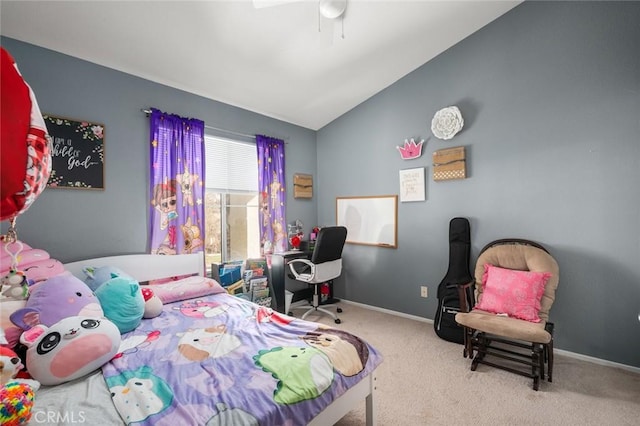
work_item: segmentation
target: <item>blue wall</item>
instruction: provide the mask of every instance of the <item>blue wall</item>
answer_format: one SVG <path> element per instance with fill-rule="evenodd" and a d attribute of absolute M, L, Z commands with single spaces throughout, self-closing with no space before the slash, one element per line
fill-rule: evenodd
<path fill-rule="evenodd" d="M 399 249 L 346 245 L 344 279 L 335 287 L 338 297 L 433 319 L 437 303 L 436 290 L 448 267 L 448 221 L 455 216 L 468 217 L 472 228 L 472 262 L 485 244 L 498 238 L 521 237 L 544 243 L 560 264 L 561 280 L 550 318 L 556 323 L 556 344 L 558 348 L 640 367 L 640 173 L 640 3 L 586 2 L 525 2 L 324 128 L 318 132 L 318 217 L 321 225 L 335 222 L 335 197 L 399 193 L 399 169 L 426 167 L 426 202 L 399 203 L 398 219 Z M 433 182 L 431 157 L 434 150 L 456 146 L 466 147 L 468 179 Z M 466 122 L 463 131 L 450 141 L 438 140 L 429 129 L 434 112 L 449 105 L 458 105 Z M 429 138 L 419 159 L 402 161 L 395 147 L 408 138 Z M 429 286 L 429 299 L 420 298 L 420 285 Z"/>
<path fill-rule="evenodd" d="M 556 324 L 556 348 L 640 367 L 640 190 L 640 25 L 640 2 L 526 2 L 317 132 L 295 126 L 4 37 L 1 44 L 14 56 L 27 82 L 33 87 L 43 112 L 106 124 L 106 189 L 102 191 L 48 189 L 18 221 L 20 238 L 64 261 L 111 254 L 145 252 L 147 232 L 148 121 L 140 109 L 153 106 L 168 112 L 202 119 L 210 126 L 287 138 L 288 221 L 300 218 L 307 226 L 335 224 L 335 197 L 398 193 L 398 170 L 426 166 L 426 202 L 399 203 L 398 220 L 399 249 L 346 245 L 343 277 L 335 284 L 338 297 L 432 319 L 437 305 L 436 289 L 448 266 L 448 221 L 457 215 L 470 218 L 472 229 L 472 262 L 483 245 L 501 237 L 529 238 L 545 244 L 561 265 L 561 280 L 551 318 Z M 430 163 L 432 151 L 453 146 L 466 146 L 468 179 L 434 183 Z M 460 106 L 466 126 L 453 140 L 444 142 L 431 136 L 430 123 L 435 111 L 450 104 Z M 292 174 L 297 172 L 314 174 L 314 200 L 294 200 L 292 194 Z M 428 139 L 420 159 L 402 161 L 395 147 L 411 137 Z M 420 298 L 419 286 L 429 286 L 429 299 Z"/>
<path fill-rule="evenodd" d="M 316 175 L 316 132 L 152 82 L 65 55 L 8 38 L 2 38 L 2 45 L 12 54 L 23 76 L 36 95 L 41 111 L 53 115 L 105 124 L 105 191 L 47 188 L 34 203 L 18 220 L 19 238 L 33 246 L 48 250 L 52 256 L 64 262 L 99 256 L 132 253 L 143 253 L 147 251 L 147 223 L 149 195 L 149 120 L 141 110 L 154 107 L 166 112 L 204 120 L 206 125 L 247 134 L 261 134 L 286 139 L 286 158 L 288 222 L 299 218 L 310 227 L 317 222 L 316 198 L 309 200 L 293 199 L 293 174 L 297 172 Z M 219 136 L 233 137 L 233 135 L 217 132 Z"/>

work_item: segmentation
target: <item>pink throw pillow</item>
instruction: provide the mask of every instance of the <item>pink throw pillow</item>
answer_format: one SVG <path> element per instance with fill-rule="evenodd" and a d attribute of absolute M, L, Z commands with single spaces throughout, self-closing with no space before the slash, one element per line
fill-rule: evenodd
<path fill-rule="evenodd" d="M 189 277 L 194 275 L 196 274 L 186 274 L 188 275 L 175 276 L 159 279 L 151 280 L 146 284 L 153 285 L 158 285 L 170 283 L 177 281 L 181 279 Z"/>
<path fill-rule="evenodd" d="M 483 290 L 480 301 L 475 308 L 498 314 L 502 314 L 536 323 L 541 321 L 538 314 L 540 309 L 540 301 L 544 293 L 545 285 L 551 276 L 550 272 L 536 272 L 505 269 L 489 264 L 485 264 L 485 272 L 482 279 Z"/>
<path fill-rule="evenodd" d="M 227 293 L 227 291 L 216 281 L 212 279 L 196 275 L 184 278 L 164 284 L 156 284 L 150 285 L 146 288 L 152 289 L 155 295 L 165 304 L 214 294 Z"/>

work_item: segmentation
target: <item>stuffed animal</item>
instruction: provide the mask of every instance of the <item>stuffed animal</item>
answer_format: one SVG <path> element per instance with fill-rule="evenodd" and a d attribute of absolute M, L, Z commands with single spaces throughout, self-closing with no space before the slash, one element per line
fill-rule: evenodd
<path fill-rule="evenodd" d="M 93 292 L 101 285 L 106 282 L 110 280 L 115 276 L 131 279 L 129 280 L 136 280 L 125 272 L 115 267 L 109 266 L 104 266 L 102 267 L 87 267 L 83 268 L 83 272 L 87 275 L 84 281 Z"/>
<path fill-rule="evenodd" d="M 0 409 L 0 424 L 4 426 L 15 426 L 26 425 L 31 418 L 35 392 L 37 388 L 30 384 L 23 382 L 15 381 L 11 381 L 0 386 L 0 405 L 3 409 Z"/>
<path fill-rule="evenodd" d="M 18 356 L 12 349 L 5 347 L 0 347 L 0 385 L 4 384 L 12 380 L 17 376 L 18 372 L 24 368 L 23 364 Z"/>
<path fill-rule="evenodd" d="M 20 338 L 20 342 L 27 346 L 26 359 L 27 368 L 33 378 L 47 386 L 60 384 L 81 377 L 102 366 L 116 355 L 121 341 L 119 330 L 112 322 L 105 318 L 78 316 L 72 316 L 63 319 L 49 327 L 42 325 L 37 325 L 24 332 Z"/>
<path fill-rule="evenodd" d="M 104 316 L 100 303 L 88 286 L 79 279 L 67 272 L 63 274 L 52 277 L 45 281 L 30 287 L 31 293 L 25 307 L 17 310 L 10 315 L 11 322 L 25 331 L 39 324 L 50 326 L 67 317 L 80 315 L 100 318 Z"/>
<path fill-rule="evenodd" d="M 39 249 L 35 249 L 20 240 L 11 243 L 7 242 L 2 242 L 2 251 L 0 251 L 0 266 L 5 273 L 11 266 L 14 261 L 16 261 L 18 266 L 37 261 L 47 259 L 51 256 L 46 251 Z"/>
<path fill-rule="evenodd" d="M 20 248 L 15 254 L 6 249 L 0 252 L 0 276 L 5 276 L 12 270 L 21 271 L 26 277 L 28 285 L 33 285 L 64 272 L 64 267 L 60 261 L 51 258 L 45 250 L 32 248 L 21 241 L 16 242 Z"/>
<path fill-rule="evenodd" d="M 21 379 L 15 379 L 24 367 L 18 355 L 12 350 L 6 347 L 0 347 L 0 424 L 5 425 L 22 425 L 27 423 L 31 416 L 31 410 L 33 405 L 34 393 L 39 387 L 40 384 L 35 380 Z"/>
<path fill-rule="evenodd" d="M 22 249 L 15 254 L 15 259 L 8 253 L 0 257 L 0 277 L 9 273 L 11 269 L 16 269 L 23 272 L 28 281 L 29 285 L 32 285 L 64 272 L 64 266 L 60 261 L 50 258 L 49 253 L 42 249 L 24 248 L 26 245 L 20 242 Z"/>
<path fill-rule="evenodd" d="M 19 342 L 19 338 L 23 331 L 22 329 L 14 325 L 10 320 L 10 316 L 13 312 L 26 306 L 27 301 L 25 300 L 2 299 L 0 302 L 0 345 L 10 348 L 15 348 Z"/>
<path fill-rule="evenodd" d="M 29 286 L 45 281 L 54 276 L 64 273 L 65 271 L 63 264 L 58 260 L 49 258 L 21 266 L 23 269 L 29 282 Z"/>
<path fill-rule="evenodd" d="M 153 291 L 149 286 L 141 286 L 142 294 L 145 302 L 143 318 L 147 319 L 150 318 L 154 318 L 161 314 L 163 308 L 163 304 L 161 300 Z"/>
<path fill-rule="evenodd" d="M 12 299 L 26 299 L 29 294 L 28 283 L 26 275 L 22 271 L 18 271 L 14 269 L 10 269 L 8 273 L 0 279 L 0 287 L 3 289 L 2 296 Z"/>
<path fill-rule="evenodd" d="M 109 280 L 103 283 L 95 290 L 95 294 L 101 305 L 104 312 L 104 316 L 113 322 L 122 334 L 133 330 L 139 325 L 143 316 L 145 308 L 145 302 L 141 292 L 138 282 L 132 279 L 118 276 L 115 276 Z"/>

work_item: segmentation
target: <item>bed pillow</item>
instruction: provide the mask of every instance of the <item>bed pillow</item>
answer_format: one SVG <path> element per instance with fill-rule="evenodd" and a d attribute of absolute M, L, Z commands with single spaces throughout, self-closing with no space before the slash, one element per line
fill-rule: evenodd
<path fill-rule="evenodd" d="M 110 280 L 116 276 L 132 280 L 136 280 L 125 272 L 116 267 L 108 265 L 109 266 L 95 267 L 84 267 L 83 271 L 86 276 L 84 281 L 92 291 L 96 291 L 100 285 Z"/>
<path fill-rule="evenodd" d="M 482 310 L 498 314 L 502 314 L 536 323 L 541 321 L 538 315 L 540 308 L 540 301 L 544 292 L 545 285 L 551 276 L 550 272 L 536 272 L 505 269 L 489 264 L 484 264 L 485 270 L 482 280 L 482 294 L 476 308 Z"/>
<path fill-rule="evenodd" d="M 157 285 L 171 283 L 182 279 L 185 278 L 196 275 L 197 274 L 187 274 L 185 275 L 175 276 L 164 278 L 152 280 L 148 281 L 148 284 L 153 285 Z"/>
<path fill-rule="evenodd" d="M 190 276 L 179 280 L 164 284 L 150 284 L 149 286 L 164 304 L 220 293 L 226 293 L 226 290 L 216 281 L 210 278 L 199 276 Z"/>

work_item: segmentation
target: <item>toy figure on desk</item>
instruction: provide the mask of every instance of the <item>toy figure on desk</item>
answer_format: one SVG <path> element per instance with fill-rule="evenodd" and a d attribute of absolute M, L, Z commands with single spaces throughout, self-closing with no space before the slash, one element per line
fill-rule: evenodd
<path fill-rule="evenodd" d="M 316 227 L 313 228 L 311 233 L 310 238 L 313 241 L 315 241 L 320 230 L 320 228 L 316 226 Z"/>
<path fill-rule="evenodd" d="M 296 248 L 296 250 L 300 248 L 301 241 L 301 237 L 299 235 L 295 235 L 290 238 L 290 243 L 295 250 Z"/>
<path fill-rule="evenodd" d="M 319 233 L 320 229 L 318 226 L 314 227 L 310 233 L 309 240 L 307 243 L 303 244 L 302 245 L 301 249 L 305 251 L 313 252 L 318 233 Z"/>
<path fill-rule="evenodd" d="M 288 237 L 289 243 L 293 249 L 298 250 L 300 247 L 301 242 L 304 235 L 303 230 L 303 223 L 298 219 L 292 224 L 288 224 Z"/>

